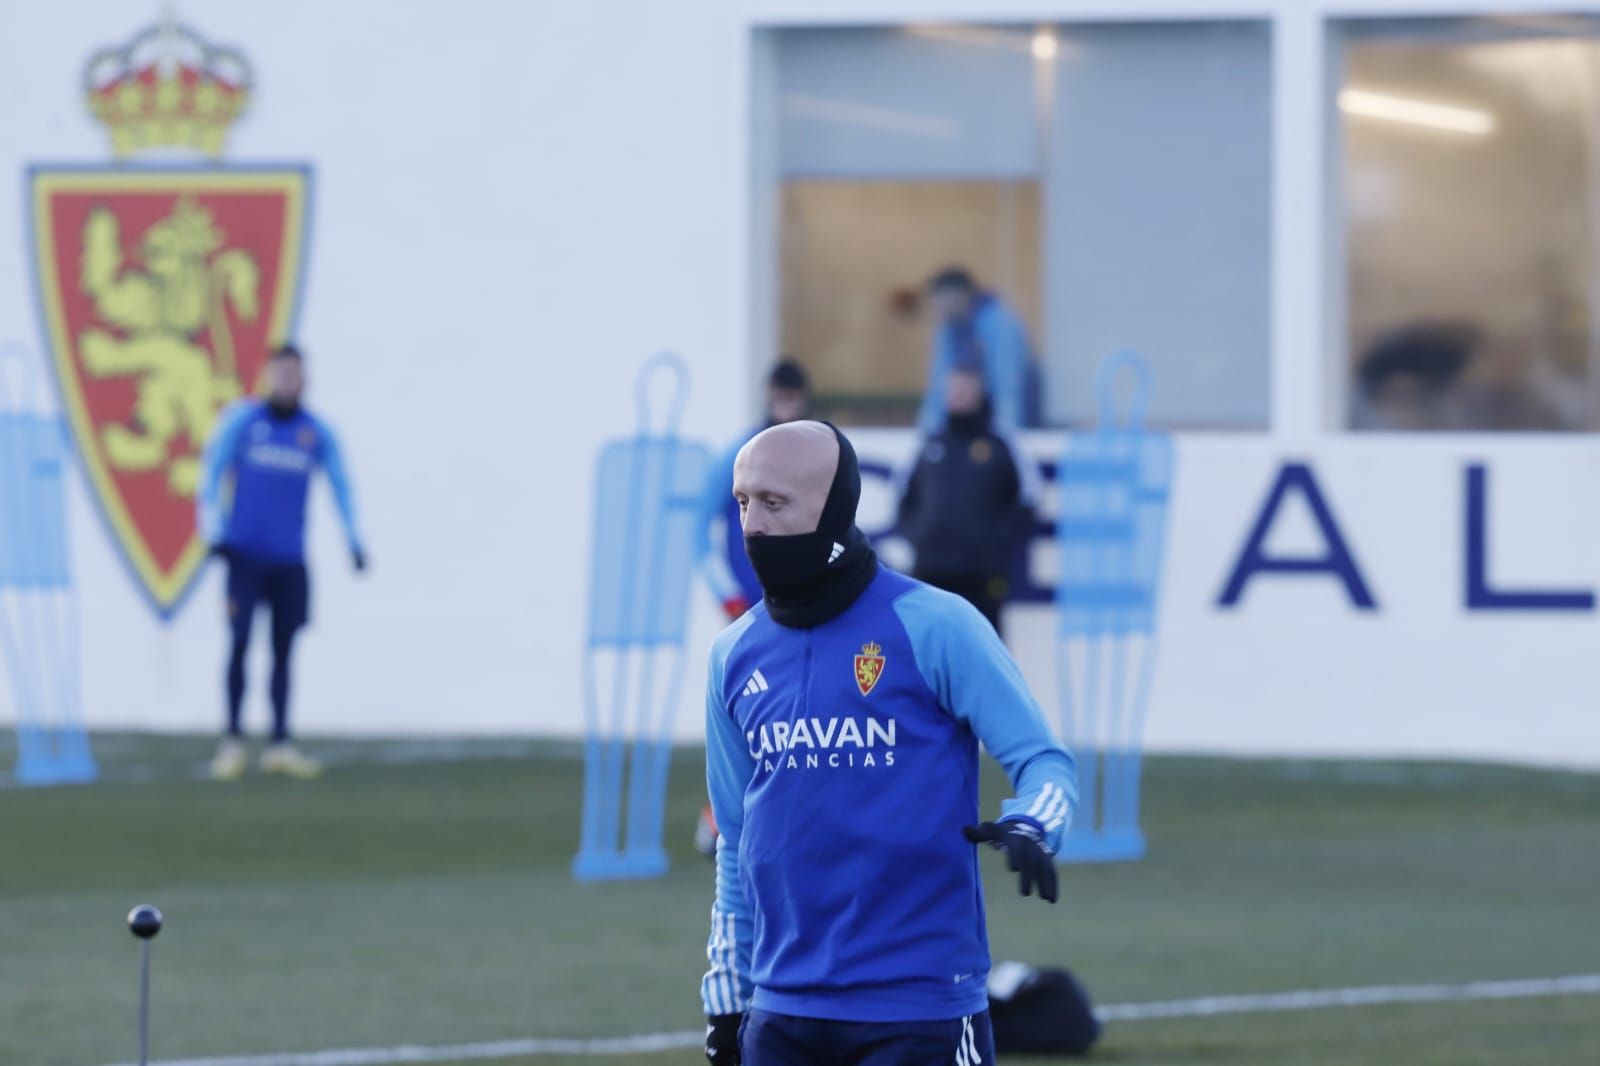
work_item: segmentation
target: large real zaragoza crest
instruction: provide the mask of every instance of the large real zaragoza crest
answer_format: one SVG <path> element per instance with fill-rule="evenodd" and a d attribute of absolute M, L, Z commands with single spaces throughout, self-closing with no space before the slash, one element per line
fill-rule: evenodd
<path fill-rule="evenodd" d="M 170 20 L 90 58 L 82 88 L 89 113 L 109 131 L 114 159 L 111 166 L 33 166 L 28 174 L 37 297 L 62 399 L 88 480 L 109 528 L 145 595 L 161 616 L 170 618 L 192 584 L 207 553 L 197 534 L 195 506 L 201 451 L 223 406 L 253 390 L 270 349 L 291 335 L 306 244 L 310 172 L 307 166 L 225 165 L 219 162 L 230 125 L 247 110 L 253 89 L 250 71 L 240 52 L 211 44 L 189 27 Z"/>

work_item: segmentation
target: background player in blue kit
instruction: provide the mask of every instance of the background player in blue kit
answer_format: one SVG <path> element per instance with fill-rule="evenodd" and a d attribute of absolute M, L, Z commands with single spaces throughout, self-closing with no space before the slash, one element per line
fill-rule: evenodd
<path fill-rule="evenodd" d="M 761 598 L 762 588 L 745 552 L 738 505 L 732 493 L 733 470 L 736 456 L 743 446 L 762 429 L 808 417 L 811 401 L 810 382 L 803 367 L 788 357 L 776 363 L 767 378 L 764 423 L 747 430 L 713 463 L 702 492 L 696 547 L 709 585 L 730 621 L 742 615 L 748 606 Z"/>
<path fill-rule="evenodd" d="M 707 696 L 707 776 L 712 805 L 723 834 L 717 849 L 717 888 L 702 996 L 709 1022 L 705 1051 L 713 1064 L 879 1066 L 992 1063 L 994 1058 L 986 992 L 989 957 L 976 842 L 1005 849 L 1023 894 L 1058 897 L 1054 859 L 1076 800 L 1075 763 L 1054 738 L 1011 657 L 981 614 L 959 597 L 883 568 L 854 520 L 861 480 L 853 447 L 830 424 L 802 421 L 765 430 L 740 451 L 733 476 L 749 556 L 765 597 L 719 636 L 711 652 Z M 978 742 L 1005 768 L 1017 791 L 995 822 L 978 822 Z"/>
<path fill-rule="evenodd" d="M 949 266 L 928 281 L 928 296 L 938 321 L 934 331 L 927 386 L 916 423 L 923 433 L 936 433 L 946 420 L 947 376 L 958 363 L 975 357 L 993 408 L 995 425 L 1011 430 L 1038 425 L 1039 379 L 1024 319 L 993 292 L 981 288 L 964 268 Z"/>
<path fill-rule="evenodd" d="M 264 601 L 271 609 L 272 672 L 270 686 L 273 715 L 271 742 L 262 752 L 261 770 L 309 778 L 321 773 L 321 765 L 292 746 L 289 725 L 290 658 L 295 634 L 309 619 L 309 583 L 304 550 L 306 506 L 310 479 L 316 468 L 325 471 L 334 495 L 356 571 L 365 570 L 366 558 L 357 527 L 351 490 L 337 438 L 328 425 L 300 405 L 304 387 L 303 357 L 295 347 L 287 345 L 275 350 L 267 365 L 267 399 L 241 401 L 224 413 L 205 451 L 198 502 L 200 533 L 228 563 L 227 602 L 231 639 L 226 678 L 227 716 L 225 734 L 212 763 L 212 776 L 226 781 L 241 776 L 247 763 L 240 717 L 245 687 L 245 662 L 255 608 Z M 232 477 L 231 506 L 224 506 L 224 483 Z"/>
<path fill-rule="evenodd" d="M 742 446 L 763 429 L 808 417 L 811 403 L 810 381 L 802 365 L 786 356 L 773 367 L 767 378 L 764 423 L 744 431 L 713 463 L 701 495 L 699 520 L 696 525 L 696 552 L 707 582 L 730 622 L 740 616 L 763 595 L 759 580 L 746 554 L 740 526 L 740 511 L 732 491 L 734 461 Z M 696 825 L 695 848 L 706 856 L 713 854 L 718 830 L 709 804 L 703 808 Z"/>

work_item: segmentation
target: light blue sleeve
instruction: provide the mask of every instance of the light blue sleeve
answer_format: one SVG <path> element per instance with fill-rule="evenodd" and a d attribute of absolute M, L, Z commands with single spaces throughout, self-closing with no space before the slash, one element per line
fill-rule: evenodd
<path fill-rule="evenodd" d="M 734 533 L 726 528 L 724 508 L 731 494 L 734 462 L 743 441 L 721 454 L 711 465 L 698 504 L 698 516 L 695 526 L 694 552 L 713 594 L 721 603 L 741 594 L 738 583 L 725 558 L 716 548 L 713 533 L 719 531 L 722 539 Z"/>
<path fill-rule="evenodd" d="M 1074 758 L 1053 736 L 1017 665 L 989 623 L 969 603 L 954 595 L 925 585 L 896 599 L 894 608 L 910 637 L 918 669 L 943 709 L 967 723 L 1012 781 L 1015 797 L 1002 802 L 1000 820 L 1028 820 L 1042 831 L 1049 851 L 1059 851 L 1077 801 L 1077 777 Z"/>
<path fill-rule="evenodd" d="M 222 497 L 224 479 L 236 463 L 239 443 L 245 425 L 257 407 L 251 401 L 242 401 L 232 405 L 222 412 L 202 453 L 200 480 L 197 491 L 197 522 L 200 536 L 208 545 L 220 544 L 224 534 L 225 515 Z"/>
<path fill-rule="evenodd" d="M 978 327 L 985 352 L 986 377 L 996 420 L 1002 427 L 1013 429 L 1022 425 L 1030 348 L 1024 325 L 1011 309 L 996 301 L 982 314 Z"/>
<path fill-rule="evenodd" d="M 364 542 L 360 534 L 352 487 L 345 465 L 338 436 L 328 424 L 318 420 L 318 438 L 321 443 L 321 463 L 329 481 L 349 546 L 354 551 L 362 551 Z"/>
<path fill-rule="evenodd" d="M 934 330 L 927 384 L 917 422 L 918 427 L 925 435 L 941 428 L 945 418 L 946 380 L 954 359 L 950 328 L 941 324 Z"/>
<path fill-rule="evenodd" d="M 753 989 L 749 976 L 754 922 L 740 875 L 738 852 L 743 829 L 745 791 L 755 772 L 755 762 L 733 716 L 723 699 L 725 665 L 728 654 L 756 617 L 748 613 L 723 631 L 713 646 L 708 673 L 706 705 L 707 782 L 709 798 L 719 832 L 716 854 L 716 889 L 707 954 L 710 966 L 701 983 L 702 1004 L 708 1016 L 742 1013 L 748 1007 Z"/>

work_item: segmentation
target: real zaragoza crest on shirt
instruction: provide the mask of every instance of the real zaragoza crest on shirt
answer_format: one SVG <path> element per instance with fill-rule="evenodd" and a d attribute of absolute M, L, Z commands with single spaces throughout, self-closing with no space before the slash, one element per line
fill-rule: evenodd
<path fill-rule="evenodd" d="M 854 657 L 855 680 L 858 688 L 863 696 L 870 694 L 881 676 L 885 665 L 885 658 L 882 654 L 881 646 L 874 642 L 868 642 L 862 646 L 861 653 Z"/>
<path fill-rule="evenodd" d="M 311 173 L 307 164 L 252 165 L 220 162 L 230 128 L 251 109 L 255 89 L 252 72 L 241 51 L 209 41 L 190 27 L 170 19 L 89 57 L 80 86 L 87 112 L 110 136 L 110 163 L 33 165 L 27 175 L 33 265 L 43 328 L 78 454 L 106 524 L 147 599 L 162 617 L 171 617 L 194 582 L 208 549 L 198 536 L 195 507 L 201 451 L 225 405 L 253 391 L 269 352 L 293 332 L 307 242 Z"/>

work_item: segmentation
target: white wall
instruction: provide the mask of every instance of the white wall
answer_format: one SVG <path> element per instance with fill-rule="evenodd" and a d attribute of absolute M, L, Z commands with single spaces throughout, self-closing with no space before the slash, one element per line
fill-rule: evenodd
<path fill-rule="evenodd" d="M 566 4 L 246 4 L 192 0 L 180 14 L 211 39 L 238 45 L 256 71 L 253 107 L 231 138 L 227 160 L 307 160 L 315 167 L 316 201 L 300 335 L 309 354 L 310 399 L 344 434 L 374 559 L 370 578 L 350 577 L 325 495 L 314 500 L 315 627 L 301 647 L 297 716 L 308 730 L 575 730 L 592 460 L 602 440 L 632 427 L 632 371 L 649 351 L 669 346 L 700 358 L 690 417 L 703 433 L 732 432 L 745 394 L 743 36 L 718 5 Z M 160 7 L 80 0 L 41 7 L 0 6 L 0 336 L 19 335 L 41 349 L 21 213 L 24 163 L 110 161 L 109 145 L 79 99 L 80 72 L 91 51 L 122 42 L 160 16 Z M 121 565 L 79 479 L 71 517 L 83 607 L 87 710 L 94 725 L 202 729 L 218 723 L 223 637 L 220 574 L 211 572 L 172 625 L 156 622 Z"/>
<path fill-rule="evenodd" d="M 1465 467 L 1478 461 L 1488 465 L 1488 576 L 1496 590 L 1600 590 L 1600 442 L 1530 438 L 1332 438 L 1304 448 L 1266 437 L 1216 434 L 1180 436 L 1159 627 L 1159 658 L 1148 721 L 1148 742 L 1153 750 L 1433 755 L 1600 766 L 1600 726 L 1589 665 L 1600 642 L 1600 613 L 1469 611 L 1465 606 Z M 1341 583 L 1331 576 L 1262 575 L 1251 580 L 1238 607 L 1218 607 L 1219 597 L 1283 462 L 1308 462 L 1378 608 L 1355 610 Z M 1039 605 L 1010 611 L 1008 636 L 1036 692 L 1054 709 L 1054 615 Z M 1301 498 L 1293 495 L 1280 511 L 1265 544 L 1274 555 L 1321 556 L 1325 546 Z M 879 431 L 861 443 L 864 456 L 897 459 L 910 452 L 906 435 Z M 1040 433 L 1028 441 L 1038 458 L 1056 455 L 1060 439 Z M 866 517 L 875 522 L 884 502 L 878 499 Z"/>
<path fill-rule="evenodd" d="M 212 38 L 242 47 L 258 76 L 252 112 L 234 133 L 228 159 L 309 160 L 316 168 L 317 196 L 301 337 L 310 354 L 314 402 L 343 430 L 362 500 L 375 569 L 362 581 L 348 575 L 325 497 L 315 509 L 316 626 L 302 645 L 297 716 L 307 731 L 574 731 L 581 727 L 579 677 L 592 460 L 601 442 L 630 428 L 632 369 L 659 346 L 689 354 L 697 376 L 687 418 L 693 433 L 720 441 L 747 419 L 751 357 L 746 36 L 752 19 L 791 15 L 866 17 L 875 9 L 834 5 L 592 3 L 331 5 L 292 0 L 268 6 L 190 0 L 180 14 Z M 1470 615 L 1460 607 L 1461 462 L 1481 456 L 1493 466 L 1494 572 L 1502 581 L 1600 586 L 1600 448 L 1590 439 L 1351 440 L 1314 431 L 1321 317 L 1306 295 L 1320 291 L 1315 157 L 1275 162 L 1274 435 L 1184 438 L 1163 615 L 1163 657 L 1150 725 L 1154 746 L 1239 751 L 1443 753 L 1600 764 L 1600 727 L 1588 681 L 1600 617 Z M 83 657 L 92 724 L 204 730 L 218 722 L 223 635 L 216 573 L 171 624 L 158 623 L 134 588 L 78 478 L 70 517 L 84 613 Z M 91 50 L 122 41 L 160 13 L 103 0 L 63 0 L 47 6 L 0 5 L 0 205 L 21 205 L 25 163 L 107 161 L 107 145 L 78 98 L 80 69 Z M 1310 458 L 1383 607 L 1375 616 L 1352 613 L 1330 582 L 1263 579 L 1231 613 L 1213 603 L 1280 458 Z M 41 347 L 20 210 L 0 208 L 0 333 Z M 1017 623 L 1022 659 L 1044 694 L 1052 688 L 1042 612 Z M 985 4 L 884 4 L 880 14 L 977 14 Z M 1315 52 L 1298 2 L 1287 40 L 1296 63 Z M 1277 85 L 1279 104 L 1311 113 L 1318 99 L 1300 87 Z M 864 434 L 864 455 L 903 453 L 904 437 Z M 690 648 L 698 659 L 715 625 L 702 602 Z M 693 669 L 680 731 L 697 733 Z"/>

